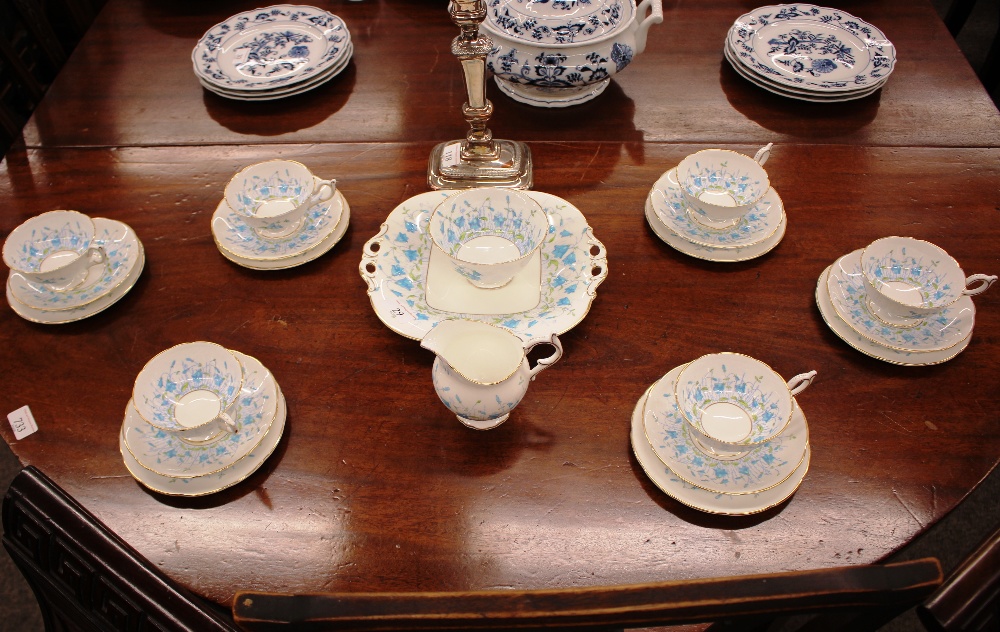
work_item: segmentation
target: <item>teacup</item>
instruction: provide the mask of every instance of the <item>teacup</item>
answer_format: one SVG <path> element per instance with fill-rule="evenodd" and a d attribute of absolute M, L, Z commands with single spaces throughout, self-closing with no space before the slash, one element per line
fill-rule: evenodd
<path fill-rule="evenodd" d="M 732 151 L 720 149 L 706 149 L 685 157 L 677 166 L 677 177 L 688 209 L 694 212 L 693 218 L 712 227 L 724 227 L 734 224 L 753 207 L 766 193 L 770 187 L 768 176 L 762 165 L 767 161 L 772 144 L 759 150 L 753 158 Z"/>
<path fill-rule="evenodd" d="M 316 205 L 329 201 L 336 193 L 336 180 L 324 180 L 314 176 L 304 164 L 288 160 L 271 160 L 248 166 L 236 173 L 227 185 L 225 191 L 225 200 L 235 213 L 261 236 L 267 238 L 281 238 L 292 234 L 299 229 L 306 214 Z"/>
<path fill-rule="evenodd" d="M 91 266 L 103 264 L 107 259 L 104 247 L 92 245 L 95 237 L 95 227 L 90 217 L 77 211 L 57 210 L 35 216 L 13 229 L 4 242 L 2 254 L 4 261 L 12 270 L 21 274 L 28 280 L 45 285 L 54 290 L 68 290 L 84 282 Z"/>
<path fill-rule="evenodd" d="M 201 443 L 215 440 L 226 432 L 235 434 L 240 429 L 231 416 L 243 385 L 243 369 L 238 359 L 228 350 L 218 344 L 207 342 L 192 342 L 178 345 L 161 352 L 149 361 L 139 373 L 135 381 L 132 398 L 135 409 L 146 422 L 159 429 L 176 434 L 180 438 L 191 443 Z"/>
<path fill-rule="evenodd" d="M 998 279 L 995 275 L 976 274 L 967 277 L 955 259 L 941 248 L 929 242 L 913 238 L 892 236 L 879 239 L 868 245 L 862 252 L 861 265 L 869 308 L 875 316 L 891 325 L 904 326 L 910 323 L 916 324 L 956 302 L 963 296 L 973 296 L 984 291 Z"/>
<path fill-rule="evenodd" d="M 449 197 L 439 204 L 431 216 L 429 230 L 433 243 L 448 256 L 453 267 L 474 285 L 481 288 L 497 288 L 506 285 L 527 263 L 534 252 L 540 248 L 549 231 L 548 217 L 538 203 L 519 191 L 503 188 L 484 187 L 466 190 Z"/>
<path fill-rule="evenodd" d="M 721 458 L 740 456 L 780 434 L 791 419 L 793 410 L 792 397 L 800 393 L 811 384 L 816 375 L 816 371 L 799 374 L 786 382 L 768 365 L 754 358 L 740 354 L 725 352 L 705 355 L 686 365 L 679 375 L 675 387 L 675 398 L 679 407 L 693 432 L 694 439 L 715 456 Z"/>

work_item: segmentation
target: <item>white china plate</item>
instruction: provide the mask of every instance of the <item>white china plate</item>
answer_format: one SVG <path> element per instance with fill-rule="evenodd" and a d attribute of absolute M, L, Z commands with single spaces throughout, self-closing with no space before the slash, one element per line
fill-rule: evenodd
<path fill-rule="evenodd" d="M 125 465 L 131 475 L 141 484 L 152 491 L 165 495 L 193 497 L 206 495 L 223 490 L 241 482 L 257 470 L 275 450 L 284 431 L 287 414 L 285 398 L 278 387 L 277 392 L 277 408 L 273 423 L 257 447 L 231 466 L 218 472 L 194 478 L 174 478 L 154 473 L 140 465 L 126 447 L 123 432 L 119 433 L 119 448 Z"/>
<path fill-rule="evenodd" d="M 685 239 L 675 233 L 657 217 L 651 199 L 647 196 L 645 208 L 647 222 L 658 237 L 674 249 L 684 254 L 701 259 L 716 262 L 738 262 L 750 260 L 764 255 L 776 247 L 784 236 L 787 225 L 787 217 L 783 215 L 776 232 L 769 238 L 759 243 L 742 248 L 717 248 L 699 245 Z"/>
<path fill-rule="evenodd" d="M 697 245 L 718 249 L 733 249 L 750 247 L 763 242 L 775 235 L 784 217 L 783 203 L 775 190 L 771 187 L 756 205 L 731 228 L 713 228 L 697 221 L 687 207 L 675 167 L 664 173 L 653 186 L 649 195 L 654 211 L 661 222 L 677 235 Z"/>
<path fill-rule="evenodd" d="M 297 257 L 318 246 L 337 229 L 347 201 L 339 190 L 328 202 L 316 205 L 306 214 L 300 228 L 293 233 L 284 237 L 273 239 L 263 238 L 251 227 L 223 200 L 218 205 L 212 217 L 212 232 L 218 248 L 246 260 L 271 262 Z"/>
<path fill-rule="evenodd" d="M 348 227 L 350 219 L 350 207 L 346 200 L 338 191 L 337 195 L 340 201 L 341 211 L 339 219 L 334 225 L 324 228 L 325 235 L 307 249 L 298 252 L 293 256 L 266 259 L 261 257 L 251 258 L 238 255 L 223 246 L 216 232 L 215 218 L 213 218 L 213 235 L 220 253 L 230 261 L 247 268 L 259 270 L 278 270 L 292 268 L 313 261 L 329 251 L 342 239 Z M 228 212 L 228 207 L 224 200 L 219 207 L 225 206 Z M 293 235 L 284 239 L 295 239 Z M 218 207 L 216 213 L 220 212 Z"/>
<path fill-rule="evenodd" d="M 109 294 L 116 288 L 125 283 L 139 259 L 140 244 L 135 232 L 127 225 L 119 221 L 102 218 L 94 218 L 95 236 L 94 244 L 104 248 L 107 259 L 105 264 L 91 267 L 86 278 L 78 287 L 65 291 L 52 290 L 43 284 L 32 282 L 20 274 L 12 271 L 8 279 L 10 293 L 19 303 L 34 310 L 47 311 L 62 311 L 80 308 L 92 303 Z"/>
<path fill-rule="evenodd" d="M 792 4 L 761 7 L 739 17 L 728 32 L 727 42 L 740 63 L 752 72 L 775 83 L 804 88 L 817 92 L 834 93 L 872 86 L 884 81 L 894 69 L 896 55 L 894 47 L 881 31 L 872 25 L 844 11 L 807 4 Z"/>
<path fill-rule="evenodd" d="M 107 293 L 95 300 L 77 308 L 57 311 L 38 310 L 27 306 L 21 303 L 14 297 L 9 278 L 7 285 L 6 294 L 8 303 L 15 313 L 26 320 L 41 324 L 63 324 L 78 321 L 100 313 L 114 304 L 126 295 L 134 286 L 141 274 L 145 261 L 144 251 L 140 241 L 134 264 L 125 279 Z"/>
<path fill-rule="evenodd" d="M 889 363 L 907 366 L 923 366 L 943 363 L 955 357 L 967 347 L 971 339 L 972 332 L 957 344 L 947 349 L 937 351 L 917 352 L 892 349 L 869 340 L 853 329 L 838 315 L 830 297 L 828 289 L 828 278 L 832 265 L 821 274 L 817 283 L 815 297 L 822 318 L 834 333 L 850 346 L 864 354 Z"/>
<path fill-rule="evenodd" d="M 237 14 L 209 29 L 191 52 L 194 71 L 199 78 L 221 88 L 255 91 L 269 90 L 282 86 L 288 86 L 308 80 L 341 60 L 350 38 L 346 25 L 339 17 L 315 7 L 291 5 L 275 5 Z"/>
<path fill-rule="evenodd" d="M 348 45 L 345 49 L 344 57 L 326 71 L 306 81 L 289 86 L 265 91 L 245 91 L 220 88 L 202 79 L 198 79 L 202 86 L 207 90 L 225 98 L 246 101 L 268 101 L 297 95 L 314 89 L 336 77 L 347 67 L 353 53 L 353 45 Z"/>
<path fill-rule="evenodd" d="M 562 108 L 587 102 L 602 94 L 610 83 L 610 78 L 593 84 L 582 91 L 573 90 L 566 94 L 567 88 L 546 88 L 521 84 L 514 85 L 494 74 L 494 81 L 501 91 L 516 101 L 533 106 L 547 108 Z"/>
<path fill-rule="evenodd" d="M 735 459 L 721 460 L 702 450 L 693 439 L 691 428 L 677 407 L 674 391 L 677 378 L 683 367 L 673 369 L 653 385 L 648 394 L 642 411 L 645 435 L 657 457 L 679 478 L 685 482 L 709 491 L 730 494 L 758 493 L 776 486 L 788 478 L 803 460 L 808 442 L 808 431 L 805 416 L 793 398 L 793 413 L 788 425 L 781 433 L 764 444 Z"/>
<path fill-rule="evenodd" d="M 753 74 L 744 68 L 736 58 L 735 54 L 726 47 L 724 54 L 727 60 L 736 72 L 748 81 L 765 90 L 777 95 L 798 100 L 817 103 L 840 103 L 863 98 L 875 93 L 884 86 L 886 80 L 858 91 L 847 91 L 840 93 L 811 93 L 806 91 L 789 88 L 774 83 Z"/>
<path fill-rule="evenodd" d="M 727 494 L 709 491 L 683 481 L 657 457 L 645 434 L 642 411 L 650 391 L 651 386 L 637 402 L 632 415 L 630 439 L 636 459 L 646 474 L 659 489 L 682 504 L 707 513 L 730 515 L 747 515 L 762 512 L 780 504 L 789 498 L 799 487 L 808 471 L 812 451 L 807 444 L 804 456 L 798 466 L 787 479 L 770 489 L 752 494 Z"/>
<path fill-rule="evenodd" d="M 596 289 L 607 276 L 606 248 L 594 236 L 583 215 L 576 207 L 556 196 L 536 191 L 523 191 L 542 206 L 549 218 L 550 232 L 541 249 L 542 286 L 540 299 L 534 308 L 520 312 L 499 314 L 478 314 L 472 295 L 466 312 L 450 312 L 432 308 L 427 303 L 426 291 L 427 273 L 432 243 L 427 231 L 427 225 L 431 214 L 438 204 L 456 192 L 452 191 L 433 191 L 415 196 L 398 205 L 389 215 L 378 233 L 365 244 L 359 270 L 368 287 L 368 293 L 375 313 L 389 328 L 403 336 L 418 340 L 441 320 L 452 318 L 466 318 L 505 327 L 526 341 L 566 332 L 584 319 L 596 294 Z M 495 290 L 477 288 L 478 292 L 489 293 Z"/>
<path fill-rule="evenodd" d="M 277 386 L 272 374 L 255 358 L 236 351 L 231 351 L 241 364 L 244 377 L 233 420 L 240 426 L 236 434 L 228 434 L 217 441 L 202 445 L 192 445 L 183 441 L 175 434 L 152 426 L 141 417 L 130 399 L 127 406 L 122 431 L 125 447 L 139 465 L 162 477 L 191 478 L 212 474 L 232 466 L 252 451 L 263 439 L 274 420 L 277 408 Z"/>
<path fill-rule="evenodd" d="M 861 267 L 862 248 L 838 259 L 830 268 L 827 286 L 830 298 L 837 315 L 853 329 L 867 339 L 883 346 L 902 351 L 917 352 L 944 351 L 960 343 L 972 333 L 975 319 L 975 308 L 971 297 L 963 296 L 954 304 L 910 327 L 900 327 L 889 324 L 876 317 L 869 308 Z"/>

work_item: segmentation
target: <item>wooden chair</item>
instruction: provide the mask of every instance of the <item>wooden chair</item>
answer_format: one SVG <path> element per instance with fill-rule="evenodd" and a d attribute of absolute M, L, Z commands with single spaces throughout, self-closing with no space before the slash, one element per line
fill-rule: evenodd
<path fill-rule="evenodd" d="M 160 631 L 233 632 L 236 628 L 208 604 L 173 582 L 35 468 L 29 466 L 15 477 L 4 498 L 2 508 L 3 544 L 27 580 L 39 603 L 46 630 L 72 632 L 137 631 L 141 630 Z"/>
<path fill-rule="evenodd" d="M 779 617 L 823 612 L 822 617 L 798 621 L 802 630 L 874 630 L 920 601 L 942 582 L 941 567 L 935 558 L 901 563 L 697 580 L 605 587 L 542 590 L 417 593 L 348 593 L 289 595 L 245 591 L 236 593 L 233 606 L 234 621 L 245 630 L 260 632 L 276 630 L 316 631 L 321 630 L 512 630 L 548 629 L 597 630 L 704 622 L 714 622 L 712 629 L 761 630 Z"/>
<path fill-rule="evenodd" d="M 994 632 L 1000 629 L 1000 525 L 948 576 L 941 586 L 921 605 L 917 607 L 916 613 L 926 628 L 933 632 L 973 631 Z"/>

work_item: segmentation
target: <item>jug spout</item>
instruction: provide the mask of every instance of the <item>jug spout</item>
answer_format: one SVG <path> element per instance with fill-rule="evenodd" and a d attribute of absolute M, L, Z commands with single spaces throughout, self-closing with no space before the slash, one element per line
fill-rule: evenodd
<path fill-rule="evenodd" d="M 441 321 L 422 338 L 421 346 L 433 352 L 456 372 L 470 382 L 481 385 L 491 385 L 500 383 L 515 373 L 524 359 L 523 343 L 519 337 L 508 331 L 486 323 L 461 319 Z"/>

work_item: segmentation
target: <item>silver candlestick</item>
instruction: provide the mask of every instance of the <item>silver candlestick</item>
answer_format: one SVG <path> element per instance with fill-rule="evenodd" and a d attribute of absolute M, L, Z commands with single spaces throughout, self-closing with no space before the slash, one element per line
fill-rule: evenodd
<path fill-rule="evenodd" d="M 493 105 L 486 97 L 486 58 L 492 47 L 492 40 L 479 32 L 479 26 L 486 17 L 486 0 L 452 0 L 448 6 L 451 19 L 461 28 L 461 34 L 452 41 L 452 52 L 461 62 L 469 100 L 462 107 L 463 114 L 470 127 L 465 139 L 445 142 L 436 146 L 431 153 L 428 168 L 428 184 L 433 189 L 450 189 L 492 186 L 527 189 L 533 185 L 532 162 L 529 148 L 522 142 L 494 139 L 487 123 L 493 111 Z"/>

